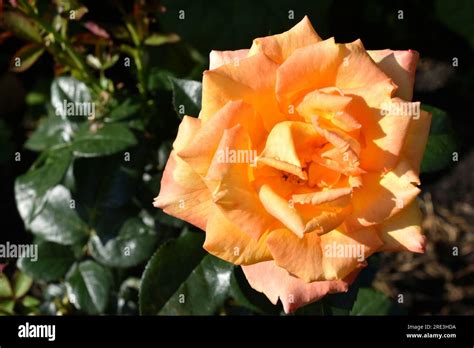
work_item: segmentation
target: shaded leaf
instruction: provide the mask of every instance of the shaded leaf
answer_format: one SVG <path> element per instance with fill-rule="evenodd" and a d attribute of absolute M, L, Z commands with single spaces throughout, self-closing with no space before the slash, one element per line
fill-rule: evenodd
<path fill-rule="evenodd" d="M 360 288 L 358 292 L 357 298 L 352 309 L 351 310 L 350 315 L 388 315 L 392 306 L 391 300 L 382 293 L 373 289 L 369 288 Z"/>
<path fill-rule="evenodd" d="M 205 255 L 205 251 L 202 247 L 204 240 L 204 233 L 190 232 L 185 231 L 178 239 L 172 240 L 162 245 L 155 253 L 149 261 L 142 276 L 139 300 L 141 315 L 156 315 L 187 278 Z"/>
<path fill-rule="evenodd" d="M 46 195 L 49 190 L 61 181 L 71 161 L 71 153 L 69 149 L 65 148 L 48 152 L 44 163 L 39 167 L 31 169 L 25 174 L 17 178 L 15 182 L 15 197 L 18 210 L 27 228 L 33 219 L 42 209 L 46 201 Z"/>
<path fill-rule="evenodd" d="M 24 273 L 22 272 L 16 271 L 13 278 L 13 293 L 15 298 L 20 298 L 26 294 L 30 289 L 33 283 L 33 279 Z"/>
<path fill-rule="evenodd" d="M 165 44 L 178 42 L 181 38 L 177 35 L 172 33 L 173 34 L 166 34 L 154 33 L 149 36 L 144 41 L 145 45 L 154 46 L 159 46 Z"/>
<path fill-rule="evenodd" d="M 211 315 L 216 313 L 230 295 L 231 281 L 234 265 L 218 258 L 212 255 L 207 255 L 193 271 L 174 294 L 168 300 L 159 313 L 162 315 Z"/>
<path fill-rule="evenodd" d="M 58 185 L 49 192 L 47 201 L 41 211 L 32 221 L 30 225 L 31 231 L 38 236 L 42 237 L 44 240 L 53 242 L 64 245 L 69 245 L 77 243 L 88 236 L 88 227 L 81 219 L 75 210 L 75 202 L 71 200 L 71 195 L 69 190 L 62 185 Z"/>
<path fill-rule="evenodd" d="M 31 67 L 41 56 L 44 52 L 44 48 L 37 44 L 31 43 L 33 44 L 28 44 L 19 49 L 14 55 L 10 63 L 10 70 L 14 72 L 21 72 L 25 71 Z"/>
<path fill-rule="evenodd" d="M 173 92 L 173 104 L 176 112 L 180 118 L 184 117 L 186 115 L 193 116 L 197 116 L 201 110 L 201 106 L 202 84 L 199 82 L 191 80 L 179 79 L 170 76 L 170 80 L 172 84 Z"/>
<path fill-rule="evenodd" d="M 131 117 L 136 115 L 141 108 L 140 102 L 131 98 L 127 98 L 127 99 L 115 107 L 110 111 L 106 117 L 106 120 L 113 122 L 120 121 Z"/>
<path fill-rule="evenodd" d="M 42 39 L 39 27 L 31 20 L 22 14 L 18 12 L 12 11 L 4 11 L 2 15 L 5 26 L 10 30 L 17 36 L 22 39 L 26 41 L 30 41 L 38 43 L 42 43 Z"/>
<path fill-rule="evenodd" d="M 38 247 L 38 258 L 35 262 L 29 258 L 20 258 L 18 261 L 18 267 L 26 274 L 27 274 L 36 280 L 46 281 L 47 282 L 57 280 L 64 276 L 75 260 L 74 255 L 70 247 L 54 243 L 40 241 L 42 242 L 37 243 Z"/>
<path fill-rule="evenodd" d="M 421 172 L 432 172 L 440 170 L 448 166 L 453 163 L 453 154 L 456 150 L 457 146 L 456 138 L 453 130 L 450 124 L 449 117 L 446 112 L 435 107 L 427 105 L 423 105 L 423 108 L 432 113 L 432 121 L 429 136 L 421 166 Z"/>
<path fill-rule="evenodd" d="M 13 290 L 11 286 L 10 282 L 6 275 L 2 273 L 0 273 L 0 298 L 9 298 L 13 296 Z"/>
<path fill-rule="evenodd" d="M 42 151 L 50 148 L 56 145 L 64 144 L 66 142 L 70 141 L 74 128 L 70 123 L 58 116 L 50 116 L 43 119 L 36 130 L 33 133 L 24 145 L 28 149 L 34 151 Z"/>
<path fill-rule="evenodd" d="M 150 257 L 155 249 L 157 238 L 155 231 L 146 226 L 137 218 L 133 218 L 126 221 L 115 238 L 110 239 L 104 243 L 98 235 L 92 236 L 89 242 L 91 254 L 96 260 L 105 265 L 112 267 L 129 267 L 137 265 Z"/>
<path fill-rule="evenodd" d="M 90 92 L 86 84 L 73 77 L 63 76 L 55 79 L 51 85 L 51 103 L 55 111 L 56 115 L 75 121 L 83 121 L 90 115 L 75 115 L 77 114 L 70 115 L 68 111 L 69 105 L 75 104 L 87 106 L 92 106 L 92 101 Z"/>
<path fill-rule="evenodd" d="M 91 260 L 89 260 L 73 266 L 66 278 L 66 284 L 69 300 L 78 309 L 92 315 L 102 314 L 105 310 L 108 302 L 112 284 L 112 277 L 108 269 Z"/>
<path fill-rule="evenodd" d="M 95 130 L 91 130 L 88 124 L 83 124 L 79 129 L 73 142 L 72 147 L 75 155 L 79 157 L 98 157 L 117 153 L 137 144 L 137 141 L 133 133 L 124 124 L 113 123 L 115 124 L 105 124 Z"/>

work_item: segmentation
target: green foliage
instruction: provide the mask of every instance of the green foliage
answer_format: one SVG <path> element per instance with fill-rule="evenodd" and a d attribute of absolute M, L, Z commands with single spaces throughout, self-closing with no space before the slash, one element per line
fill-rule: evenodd
<path fill-rule="evenodd" d="M 393 305 L 391 301 L 382 293 L 370 288 L 360 288 L 358 293 L 357 298 L 350 312 L 350 315 L 385 315 L 389 314 L 390 310 Z"/>
<path fill-rule="evenodd" d="M 34 261 L 29 258 L 20 258 L 18 261 L 18 267 L 26 274 L 36 280 L 48 282 L 58 280 L 63 277 L 75 261 L 75 257 L 71 247 L 62 245 L 56 243 L 40 241 L 37 241 L 38 249 L 38 255 L 37 260 Z"/>
<path fill-rule="evenodd" d="M 200 82 L 188 80 L 179 79 L 170 77 L 173 89 L 173 102 L 176 112 L 180 118 L 186 115 L 193 116 L 197 116 L 201 108 L 201 101 L 202 87 Z"/>
<path fill-rule="evenodd" d="M 427 105 L 423 105 L 423 108 L 432 113 L 432 120 L 429 137 L 422 162 L 421 167 L 421 172 L 432 172 L 440 170 L 453 164 L 453 157 L 457 147 L 457 143 L 455 135 L 450 123 L 449 117 L 445 111 L 435 107 Z"/>
<path fill-rule="evenodd" d="M 99 314 L 104 312 L 108 303 L 113 280 L 109 270 L 94 261 L 88 260 L 74 265 L 68 273 L 66 277 L 66 285 L 70 301 L 79 309 L 89 314 Z"/>
<path fill-rule="evenodd" d="M 30 315 L 38 313 L 39 300 L 32 296 L 27 295 L 30 291 L 34 281 L 27 275 L 19 271 L 15 271 L 10 279 L 4 273 L 0 272 L 0 316 L 9 315 Z"/>

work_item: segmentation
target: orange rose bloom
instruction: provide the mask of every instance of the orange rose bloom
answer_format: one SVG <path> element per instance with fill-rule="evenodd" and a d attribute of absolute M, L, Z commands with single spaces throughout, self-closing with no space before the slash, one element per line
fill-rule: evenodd
<path fill-rule="evenodd" d="M 372 253 L 383 251 L 424 252 L 425 239 L 421 231 L 421 214 L 415 199 L 419 192 L 419 168 L 429 132 L 431 116 L 420 109 L 420 103 L 411 103 L 418 52 L 412 51 L 366 51 L 360 40 L 347 44 L 336 44 L 333 38 L 322 41 L 306 17 L 286 33 L 255 39 L 249 50 L 210 52 L 210 70 L 204 72 L 202 108 L 198 118 L 185 116 L 181 124 L 163 175 L 161 191 L 153 204 L 169 214 L 194 224 L 206 232 L 204 248 L 211 254 L 242 267 L 251 286 L 266 295 L 274 304 L 280 299 L 286 313 L 317 300 L 329 292 L 344 292 Z"/>

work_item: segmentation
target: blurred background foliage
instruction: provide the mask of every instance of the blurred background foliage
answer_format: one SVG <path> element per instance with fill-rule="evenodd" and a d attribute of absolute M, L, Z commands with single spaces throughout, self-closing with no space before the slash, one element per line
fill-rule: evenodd
<path fill-rule="evenodd" d="M 474 202 L 472 173 L 474 169 L 472 104 L 474 39 L 473 2 L 468 0 L 405 1 L 389 2 L 370 0 L 359 2 L 336 0 L 301 1 L 279 0 L 234 0 L 230 1 L 204 0 L 120 1 L 56 0 L 50 1 L 0 0 L 1 31 L 0 36 L 0 170 L 2 225 L 0 243 L 38 243 L 39 261 L 24 259 L 0 260 L 0 314 L 44 314 L 61 315 L 84 314 L 281 314 L 281 309 L 249 287 L 240 269 L 211 256 L 202 249 L 203 234 L 192 227 L 153 208 L 151 203 L 159 191 L 162 172 L 184 111 L 176 106 L 184 105 L 186 114 L 197 116 L 200 108 L 201 77 L 208 64 L 209 51 L 248 48 L 254 38 L 284 32 L 307 14 L 322 38 L 334 37 L 341 43 L 360 38 L 368 49 L 414 49 L 420 52 L 414 99 L 423 101 L 423 108 L 433 111 L 433 122 L 423 166 L 421 203 L 425 214 L 424 227 L 430 241 L 425 255 L 391 254 L 375 255 L 347 294 L 329 295 L 323 300 L 298 310 L 296 315 L 464 314 L 474 314 Z M 95 103 L 94 118 L 72 117 L 60 110 L 64 102 Z"/>

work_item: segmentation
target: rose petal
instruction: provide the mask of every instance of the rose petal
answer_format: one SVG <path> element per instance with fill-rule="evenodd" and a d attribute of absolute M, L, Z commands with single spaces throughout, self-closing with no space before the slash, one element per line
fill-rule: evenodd
<path fill-rule="evenodd" d="M 302 161 L 306 156 L 306 160 L 310 160 L 310 155 L 314 148 L 322 144 L 324 139 L 318 134 L 312 125 L 302 122 L 286 121 L 278 124 L 273 128 L 267 138 L 265 147 L 258 159 L 258 163 L 269 165 L 277 169 L 286 171 L 295 175 L 304 180 L 307 178 L 302 170 L 303 165 Z"/>
<path fill-rule="evenodd" d="M 285 269 L 292 274 L 307 282 L 319 280 L 324 280 L 323 258 L 320 242 L 320 238 L 317 233 L 306 233 L 301 239 L 288 229 L 279 229 L 271 232 L 267 240 L 268 247 L 277 265 Z"/>
<path fill-rule="evenodd" d="M 275 305 L 280 298 L 285 312 L 289 313 L 307 304 L 317 301 L 329 293 L 344 292 L 348 291 L 348 286 L 355 278 L 359 270 L 357 270 L 344 280 L 334 281 L 322 281 L 307 283 L 302 280 L 292 276 L 288 272 L 282 268 L 277 266 L 274 261 L 268 261 L 246 266 L 242 266 L 243 271 L 249 283 L 256 291 L 263 292 L 269 299 Z"/>
<path fill-rule="evenodd" d="M 412 202 L 421 190 L 402 177 L 404 173 L 400 173 L 400 168 L 397 167 L 385 174 L 371 173 L 364 174 L 362 177 L 363 182 L 361 187 L 353 190 L 352 202 L 354 210 L 352 214 L 346 221 L 349 227 L 356 229 L 362 226 L 369 226 L 380 223 L 394 215 Z"/>
<path fill-rule="evenodd" d="M 255 54 L 258 52 L 262 52 L 278 64 L 280 64 L 290 56 L 295 50 L 295 49 L 319 42 L 321 39 L 315 31 L 306 15 L 302 20 L 288 31 L 280 34 L 254 39 L 249 55 Z"/>
<path fill-rule="evenodd" d="M 241 100 L 253 106 L 258 113 L 265 116 L 263 120 L 265 127 L 268 131 L 277 123 L 286 119 L 286 116 L 279 111 L 275 96 L 274 90 L 277 65 L 266 56 L 260 53 L 240 60 L 238 65 L 230 64 L 223 65 L 216 69 L 205 71 L 203 75 L 203 85 L 202 108 L 199 117 L 203 123 L 207 122 L 221 108 L 229 101 L 236 100 Z"/>
<path fill-rule="evenodd" d="M 405 102 L 395 97 L 390 103 L 384 106 L 384 111 L 380 110 L 372 115 L 373 121 L 377 120 L 377 124 L 365 122 L 366 120 L 362 121 L 363 127 L 363 132 L 366 145 L 360 156 L 360 167 L 367 171 L 380 171 L 394 168 L 399 159 L 411 124 L 419 104 Z M 404 107 L 409 113 L 404 114 L 402 111 Z M 383 116 L 382 113 L 388 113 Z M 401 114 L 396 110 L 400 110 Z"/>
<path fill-rule="evenodd" d="M 380 247 L 383 243 L 379 237 L 376 229 L 372 227 L 363 228 L 356 231 L 349 231 L 344 225 L 335 229 L 328 233 L 321 236 L 321 248 L 323 252 L 323 259 L 324 279 L 329 280 L 333 280 L 342 279 L 355 270 L 363 265 L 364 261 Z"/>
<path fill-rule="evenodd" d="M 426 238 L 422 233 L 421 225 L 422 223 L 422 215 L 418 205 L 417 201 L 413 201 L 412 203 L 395 215 L 375 228 L 379 229 L 380 236 L 384 243 L 378 251 L 409 251 L 419 253 L 424 253 L 426 244 Z"/>
<path fill-rule="evenodd" d="M 272 260 L 272 256 L 266 244 L 268 233 L 263 235 L 258 240 L 251 237 L 246 233 L 238 229 L 238 227 L 227 219 L 218 208 L 214 208 L 209 217 L 206 228 L 206 239 L 203 247 L 210 253 L 220 258 L 237 265 L 247 265 L 265 261 Z"/>
<path fill-rule="evenodd" d="M 277 70 L 276 89 L 278 101 L 282 110 L 287 110 L 289 105 L 293 105 L 301 98 L 310 91 L 331 86 L 336 86 L 345 94 L 346 88 L 349 92 L 358 93 L 362 96 L 369 94 L 363 91 L 370 90 L 372 85 L 379 85 L 377 90 L 385 92 L 389 97 L 395 88 L 390 80 L 374 62 L 367 53 L 359 40 L 349 44 L 336 44 L 333 38 L 296 50 Z"/>
<path fill-rule="evenodd" d="M 266 231 L 274 219 L 265 210 L 251 182 L 252 174 L 252 168 L 249 163 L 243 162 L 235 156 L 235 161 L 222 155 L 228 151 L 236 151 L 233 153 L 241 153 L 248 154 L 252 152 L 248 135 L 240 125 L 237 125 L 232 128 L 225 130 L 212 163 L 204 180 L 212 195 L 214 203 L 219 206 L 226 217 L 241 230 L 247 233 L 251 236 L 257 239 Z M 255 156 L 245 155 L 245 160 Z"/>
<path fill-rule="evenodd" d="M 385 74 L 391 78 L 398 87 L 395 95 L 403 99 L 408 101 L 412 100 L 416 68 L 417 63 L 419 59 L 419 53 L 413 50 L 399 51 L 395 51 L 388 49 L 383 50 L 367 51 L 371 57 Z"/>
<path fill-rule="evenodd" d="M 153 205 L 164 210 L 168 214 L 186 221 L 194 225 L 203 230 L 205 229 L 212 204 L 211 195 L 207 187 L 199 176 L 183 161 L 172 151 L 169 159 L 166 165 L 161 182 L 161 187 L 159 195 L 155 199 Z"/>
<path fill-rule="evenodd" d="M 243 127 L 250 136 L 253 147 L 257 148 L 262 141 L 265 134 L 261 118 L 250 105 L 239 100 L 229 102 L 213 116 L 212 122 L 205 122 L 200 129 L 196 130 L 193 139 L 180 149 L 178 155 L 182 158 L 201 176 L 205 176 L 217 149 L 219 143 L 225 130 L 239 124 Z"/>
<path fill-rule="evenodd" d="M 426 145 L 428 140 L 431 121 L 431 114 L 421 109 L 419 118 L 412 117 L 410 123 L 407 133 L 404 144 L 401 151 L 401 155 L 409 162 L 416 175 L 418 176 L 420 172 L 420 167 Z"/>

